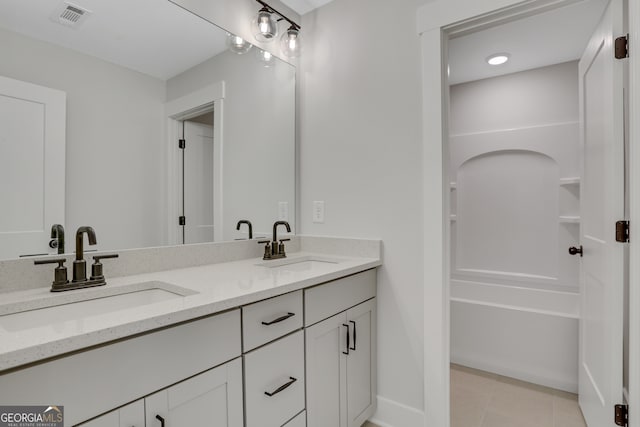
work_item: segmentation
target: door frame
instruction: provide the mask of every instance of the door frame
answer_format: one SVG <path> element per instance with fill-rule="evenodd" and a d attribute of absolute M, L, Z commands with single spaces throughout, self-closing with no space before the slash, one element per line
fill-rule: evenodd
<path fill-rule="evenodd" d="M 447 43 L 450 33 L 479 29 L 490 23 L 514 20 L 547 10 L 571 4 L 582 0 L 434 0 L 417 9 L 417 32 L 421 40 L 422 65 L 423 133 L 423 217 L 424 345 L 424 426 L 449 426 L 450 397 L 449 374 L 450 352 L 450 315 L 449 306 L 450 284 L 450 241 L 448 171 L 448 83 L 446 79 Z M 635 408 L 640 408 L 640 285 L 640 246 L 634 242 L 640 235 L 631 226 L 629 273 L 630 286 L 629 305 L 629 385 L 630 427 L 640 427 L 634 416 Z M 640 117 L 640 50 L 634 47 L 640 45 L 640 3 L 630 0 L 628 14 L 630 34 L 629 83 L 629 117 Z M 632 122 L 629 127 L 629 160 L 630 218 L 631 224 L 640 223 L 640 125 L 640 121 Z"/>
<path fill-rule="evenodd" d="M 167 167 L 167 216 L 166 220 L 168 245 L 175 245 L 182 244 L 179 240 L 180 234 L 177 219 L 180 215 L 182 207 L 180 201 L 180 180 L 181 172 L 178 166 L 178 154 L 177 143 L 182 127 L 182 121 L 195 117 L 213 108 L 214 120 L 213 132 L 214 148 L 214 175 L 213 198 L 214 208 L 213 212 L 214 242 L 222 240 L 223 218 L 223 165 L 222 161 L 224 144 L 224 113 L 225 81 L 220 81 L 165 103 L 165 113 L 167 128 L 166 139 Z"/>

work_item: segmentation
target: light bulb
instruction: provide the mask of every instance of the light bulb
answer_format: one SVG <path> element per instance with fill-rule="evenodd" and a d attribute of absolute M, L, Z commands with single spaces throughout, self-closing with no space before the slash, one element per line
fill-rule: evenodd
<path fill-rule="evenodd" d="M 227 44 L 230 50 L 235 53 L 239 54 L 243 54 L 247 52 L 252 48 L 252 44 L 248 42 L 242 38 L 233 34 L 228 34 L 227 40 Z"/>
<path fill-rule="evenodd" d="M 265 42 L 269 42 L 276 39 L 278 32 L 278 24 L 272 13 L 265 7 L 261 9 L 252 21 L 252 28 L 254 36 L 258 41 Z"/>
<path fill-rule="evenodd" d="M 282 35 L 281 42 L 281 48 L 284 55 L 290 58 L 295 58 L 300 56 L 301 52 L 301 36 L 299 31 L 296 27 L 292 26 Z"/>
<path fill-rule="evenodd" d="M 264 50 L 258 49 L 256 52 L 258 59 L 262 64 L 265 67 L 272 67 L 275 63 L 275 56 L 274 56 L 269 52 Z"/>
<path fill-rule="evenodd" d="M 488 57 L 486 60 L 490 65 L 501 65 L 505 63 L 509 60 L 509 54 L 505 53 L 501 53 L 497 54 L 494 54 Z"/>

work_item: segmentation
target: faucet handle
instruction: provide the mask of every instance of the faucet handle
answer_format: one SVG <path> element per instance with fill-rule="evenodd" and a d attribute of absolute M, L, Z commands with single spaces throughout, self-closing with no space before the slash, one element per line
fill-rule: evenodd
<path fill-rule="evenodd" d="M 117 254 L 107 254 L 103 255 L 96 255 L 92 257 L 94 261 L 91 267 L 92 271 L 91 273 L 90 280 L 104 280 L 103 269 L 103 265 L 100 261 L 103 259 L 117 258 L 120 256 Z"/>
<path fill-rule="evenodd" d="M 54 258 L 52 259 L 35 260 L 34 263 L 36 265 L 53 264 L 57 263 L 58 265 L 54 270 L 54 279 L 52 283 L 52 291 L 56 291 L 58 287 L 68 284 L 69 282 L 67 278 L 67 268 L 63 266 L 67 258 Z"/>
<path fill-rule="evenodd" d="M 262 240 L 257 242 L 259 244 L 265 244 L 265 249 L 263 258 L 264 260 L 268 260 L 272 258 L 271 245 L 271 241 L 267 240 Z"/>

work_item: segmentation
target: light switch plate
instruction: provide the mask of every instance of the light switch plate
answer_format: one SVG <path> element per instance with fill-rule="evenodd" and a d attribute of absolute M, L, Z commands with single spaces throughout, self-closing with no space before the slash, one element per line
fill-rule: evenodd
<path fill-rule="evenodd" d="M 278 205 L 278 219 L 282 221 L 289 221 L 289 217 L 288 202 L 279 202 Z"/>
<path fill-rule="evenodd" d="M 325 202 L 323 201 L 314 201 L 313 204 L 313 222 L 316 223 L 324 223 L 325 211 Z"/>

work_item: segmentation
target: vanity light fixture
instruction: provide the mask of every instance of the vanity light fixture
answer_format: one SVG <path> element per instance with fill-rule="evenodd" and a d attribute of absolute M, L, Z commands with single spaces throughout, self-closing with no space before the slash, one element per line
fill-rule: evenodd
<path fill-rule="evenodd" d="M 252 28 L 254 36 L 258 41 L 265 42 L 269 42 L 277 38 L 278 32 L 278 21 L 272 12 L 268 7 L 264 6 L 260 10 L 252 22 Z"/>
<path fill-rule="evenodd" d="M 247 52 L 252 48 L 252 44 L 247 41 L 241 37 L 229 33 L 227 37 L 227 44 L 230 50 L 235 53 L 239 54 L 243 54 Z"/>
<path fill-rule="evenodd" d="M 255 38 L 259 41 L 264 42 L 269 42 L 275 39 L 277 35 L 277 24 L 281 21 L 287 21 L 290 26 L 282 35 L 280 41 L 282 53 L 289 58 L 295 58 L 301 55 L 301 39 L 300 32 L 301 26 L 296 23 L 272 7 L 262 0 L 255 0 L 262 5 L 262 7 L 252 22 L 253 29 Z"/>
<path fill-rule="evenodd" d="M 509 60 L 510 56 L 508 53 L 498 53 L 490 56 L 486 58 L 487 63 L 491 65 L 501 65 L 505 63 Z"/>

